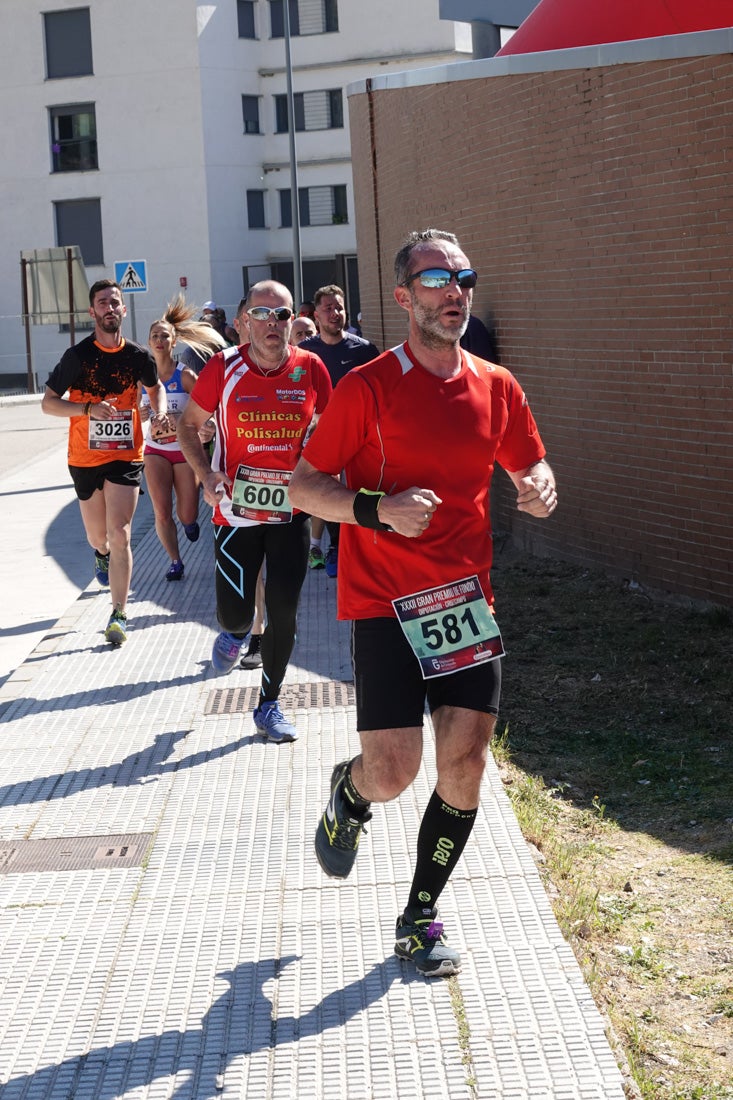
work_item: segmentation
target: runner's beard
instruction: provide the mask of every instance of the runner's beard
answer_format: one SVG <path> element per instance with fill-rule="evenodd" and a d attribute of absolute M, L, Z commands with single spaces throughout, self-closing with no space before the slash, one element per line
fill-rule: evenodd
<path fill-rule="evenodd" d="M 102 330 L 107 333 L 112 333 L 119 332 L 122 326 L 122 318 L 117 316 L 113 317 L 105 317 L 97 319 L 99 325 Z"/>
<path fill-rule="evenodd" d="M 436 350 L 442 350 L 449 346 L 454 346 L 459 342 L 467 327 L 470 312 L 466 306 L 460 305 L 463 316 L 462 324 L 458 327 L 446 327 L 441 320 L 442 308 L 431 309 L 423 305 L 413 296 L 412 300 L 414 317 L 422 340 L 426 347 Z"/>

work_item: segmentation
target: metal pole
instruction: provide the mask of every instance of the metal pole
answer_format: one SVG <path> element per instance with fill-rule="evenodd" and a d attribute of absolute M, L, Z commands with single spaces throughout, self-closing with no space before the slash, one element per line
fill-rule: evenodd
<path fill-rule="evenodd" d="M 136 316 L 135 313 L 135 295 L 134 293 L 130 295 L 131 315 L 132 341 L 137 342 Z"/>
<path fill-rule="evenodd" d="M 300 221 L 297 164 L 295 136 L 295 120 L 290 41 L 290 21 L 289 0 L 283 0 L 284 31 L 287 85 L 287 107 L 289 138 L 289 151 L 291 175 L 291 198 L 293 249 L 293 286 L 294 306 L 296 311 L 303 299 L 302 264 L 300 238 Z"/>
<path fill-rule="evenodd" d="M 75 329 L 74 306 L 72 252 L 71 248 L 66 248 L 66 254 L 67 268 L 68 290 L 69 312 L 70 346 L 73 346 L 75 342 Z"/>
<path fill-rule="evenodd" d="M 27 279 L 27 270 L 30 262 L 24 258 L 21 258 L 22 278 L 22 289 L 23 319 L 25 331 L 26 343 L 27 377 L 27 388 L 29 395 L 36 392 L 34 376 L 32 365 L 32 358 L 30 324 Z"/>

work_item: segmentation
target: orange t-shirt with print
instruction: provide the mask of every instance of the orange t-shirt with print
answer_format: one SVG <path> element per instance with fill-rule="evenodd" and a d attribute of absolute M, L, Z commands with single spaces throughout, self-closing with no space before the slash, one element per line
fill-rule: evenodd
<path fill-rule="evenodd" d="M 70 423 L 68 449 L 69 466 L 92 467 L 119 460 L 133 462 L 143 461 L 143 433 L 138 408 L 138 382 L 150 388 L 158 382 L 156 363 L 151 354 L 143 346 L 125 340 L 118 349 L 106 349 L 90 336 L 68 349 L 49 376 L 47 386 L 61 398 L 67 393 L 69 400 L 82 403 L 107 401 L 115 406 L 122 414 L 118 423 L 94 421 L 83 415 L 72 417 Z"/>

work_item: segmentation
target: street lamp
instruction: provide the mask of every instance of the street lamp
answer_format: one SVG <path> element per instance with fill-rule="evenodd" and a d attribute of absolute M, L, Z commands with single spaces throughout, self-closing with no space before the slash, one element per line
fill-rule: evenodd
<path fill-rule="evenodd" d="M 283 16 L 287 87 L 287 108 L 289 139 L 289 150 L 291 177 L 291 204 L 293 247 L 293 285 L 294 305 L 296 310 L 303 299 L 302 278 L 302 266 L 300 240 L 300 221 L 295 131 L 295 120 L 290 40 L 290 19 L 289 0 L 283 0 Z"/>

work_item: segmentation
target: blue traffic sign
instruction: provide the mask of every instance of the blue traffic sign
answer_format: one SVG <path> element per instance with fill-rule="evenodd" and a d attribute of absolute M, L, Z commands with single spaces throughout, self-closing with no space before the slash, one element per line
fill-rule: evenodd
<path fill-rule="evenodd" d="M 115 262 L 114 267 L 116 281 L 124 293 L 140 293 L 148 290 L 145 260 Z"/>

